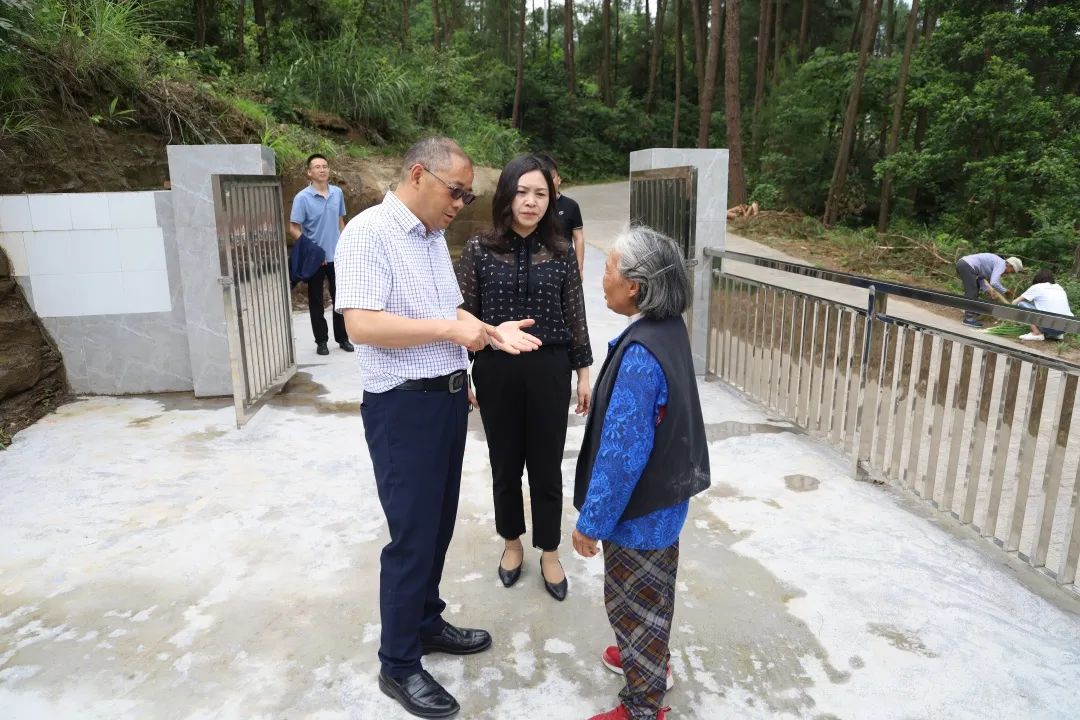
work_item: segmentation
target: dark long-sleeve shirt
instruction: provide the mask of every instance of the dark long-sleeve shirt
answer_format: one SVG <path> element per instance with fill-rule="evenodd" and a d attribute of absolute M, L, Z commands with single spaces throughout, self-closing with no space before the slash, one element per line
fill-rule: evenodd
<path fill-rule="evenodd" d="M 514 234 L 508 251 L 500 252 L 483 246 L 478 237 L 468 241 L 457 264 L 457 274 L 464 302 L 461 307 L 483 321 L 496 326 L 506 321 L 530 318 L 536 321 L 527 331 L 541 340 L 545 346 L 567 345 L 572 369 L 591 366 L 592 359 L 581 280 L 575 255 L 570 251 L 561 256 L 554 255 L 540 243 L 535 234 L 524 239 Z"/>

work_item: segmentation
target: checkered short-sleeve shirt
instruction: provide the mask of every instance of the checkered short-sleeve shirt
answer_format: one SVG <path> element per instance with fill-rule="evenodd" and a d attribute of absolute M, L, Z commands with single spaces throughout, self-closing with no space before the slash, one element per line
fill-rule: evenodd
<path fill-rule="evenodd" d="M 442 230 L 428 232 L 423 224 L 392 192 L 388 192 L 381 204 L 367 209 L 352 219 L 341 234 L 336 254 L 335 269 L 337 286 L 336 312 L 354 309 L 382 311 L 414 319 L 456 319 L 458 308 L 463 301 Z M 466 349 L 451 342 L 435 342 L 419 346 L 395 349 L 366 345 L 358 345 L 357 358 L 364 387 L 370 392 L 386 392 L 405 380 L 438 377 L 467 367 Z"/>

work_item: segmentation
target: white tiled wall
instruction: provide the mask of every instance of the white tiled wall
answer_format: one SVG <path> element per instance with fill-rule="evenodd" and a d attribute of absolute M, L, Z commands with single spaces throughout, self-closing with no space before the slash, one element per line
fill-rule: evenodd
<path fill-rule="evenodd" d="M 163 312 L 171 310 L 163 232 L 157 219 L 153 192 L 124 192 L 117 193 L 55 194 L 0 196 L 0 243 L 11 261 L 14 275 L 31 277 L 35 310 L 40 317 L 58 317 Z"/>

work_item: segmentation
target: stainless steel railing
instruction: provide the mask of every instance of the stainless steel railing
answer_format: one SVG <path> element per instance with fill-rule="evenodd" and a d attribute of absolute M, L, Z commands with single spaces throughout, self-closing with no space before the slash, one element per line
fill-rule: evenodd
<path fill-rule="evenodd" d="M 853 457 L 858 473 L 901 486 L 1074 591 L 1080 554 L 1080 421 L 1075 422 L 1080 367 L 1027 351 L 961 335 L 888 314 L 888 297 L 897 296 L 1070 332 L 1080 332 L 1080 321 L 1064 316 L 1019 309 L 788 262 L 730 252 L 706 251 L 713 265 L 707 371 Z M 782 279 L 800 276 L 866 290 L 864 306 L 831 300 L 804 290 L 735 274 L 731 261 L 782 272 Z"/>

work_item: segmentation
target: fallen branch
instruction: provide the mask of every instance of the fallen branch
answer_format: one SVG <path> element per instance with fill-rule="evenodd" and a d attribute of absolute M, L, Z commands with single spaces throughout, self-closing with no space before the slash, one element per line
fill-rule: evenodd
<path fill-rule="evenodd" d="M 758 215 L 759 210 L 759 206 L 757 202 L 748 205 L 744 204 L 738 205 L 728 209 L 727 214 L 727 220 L 733 220 L 742 217 L 750 217 Z"/>

